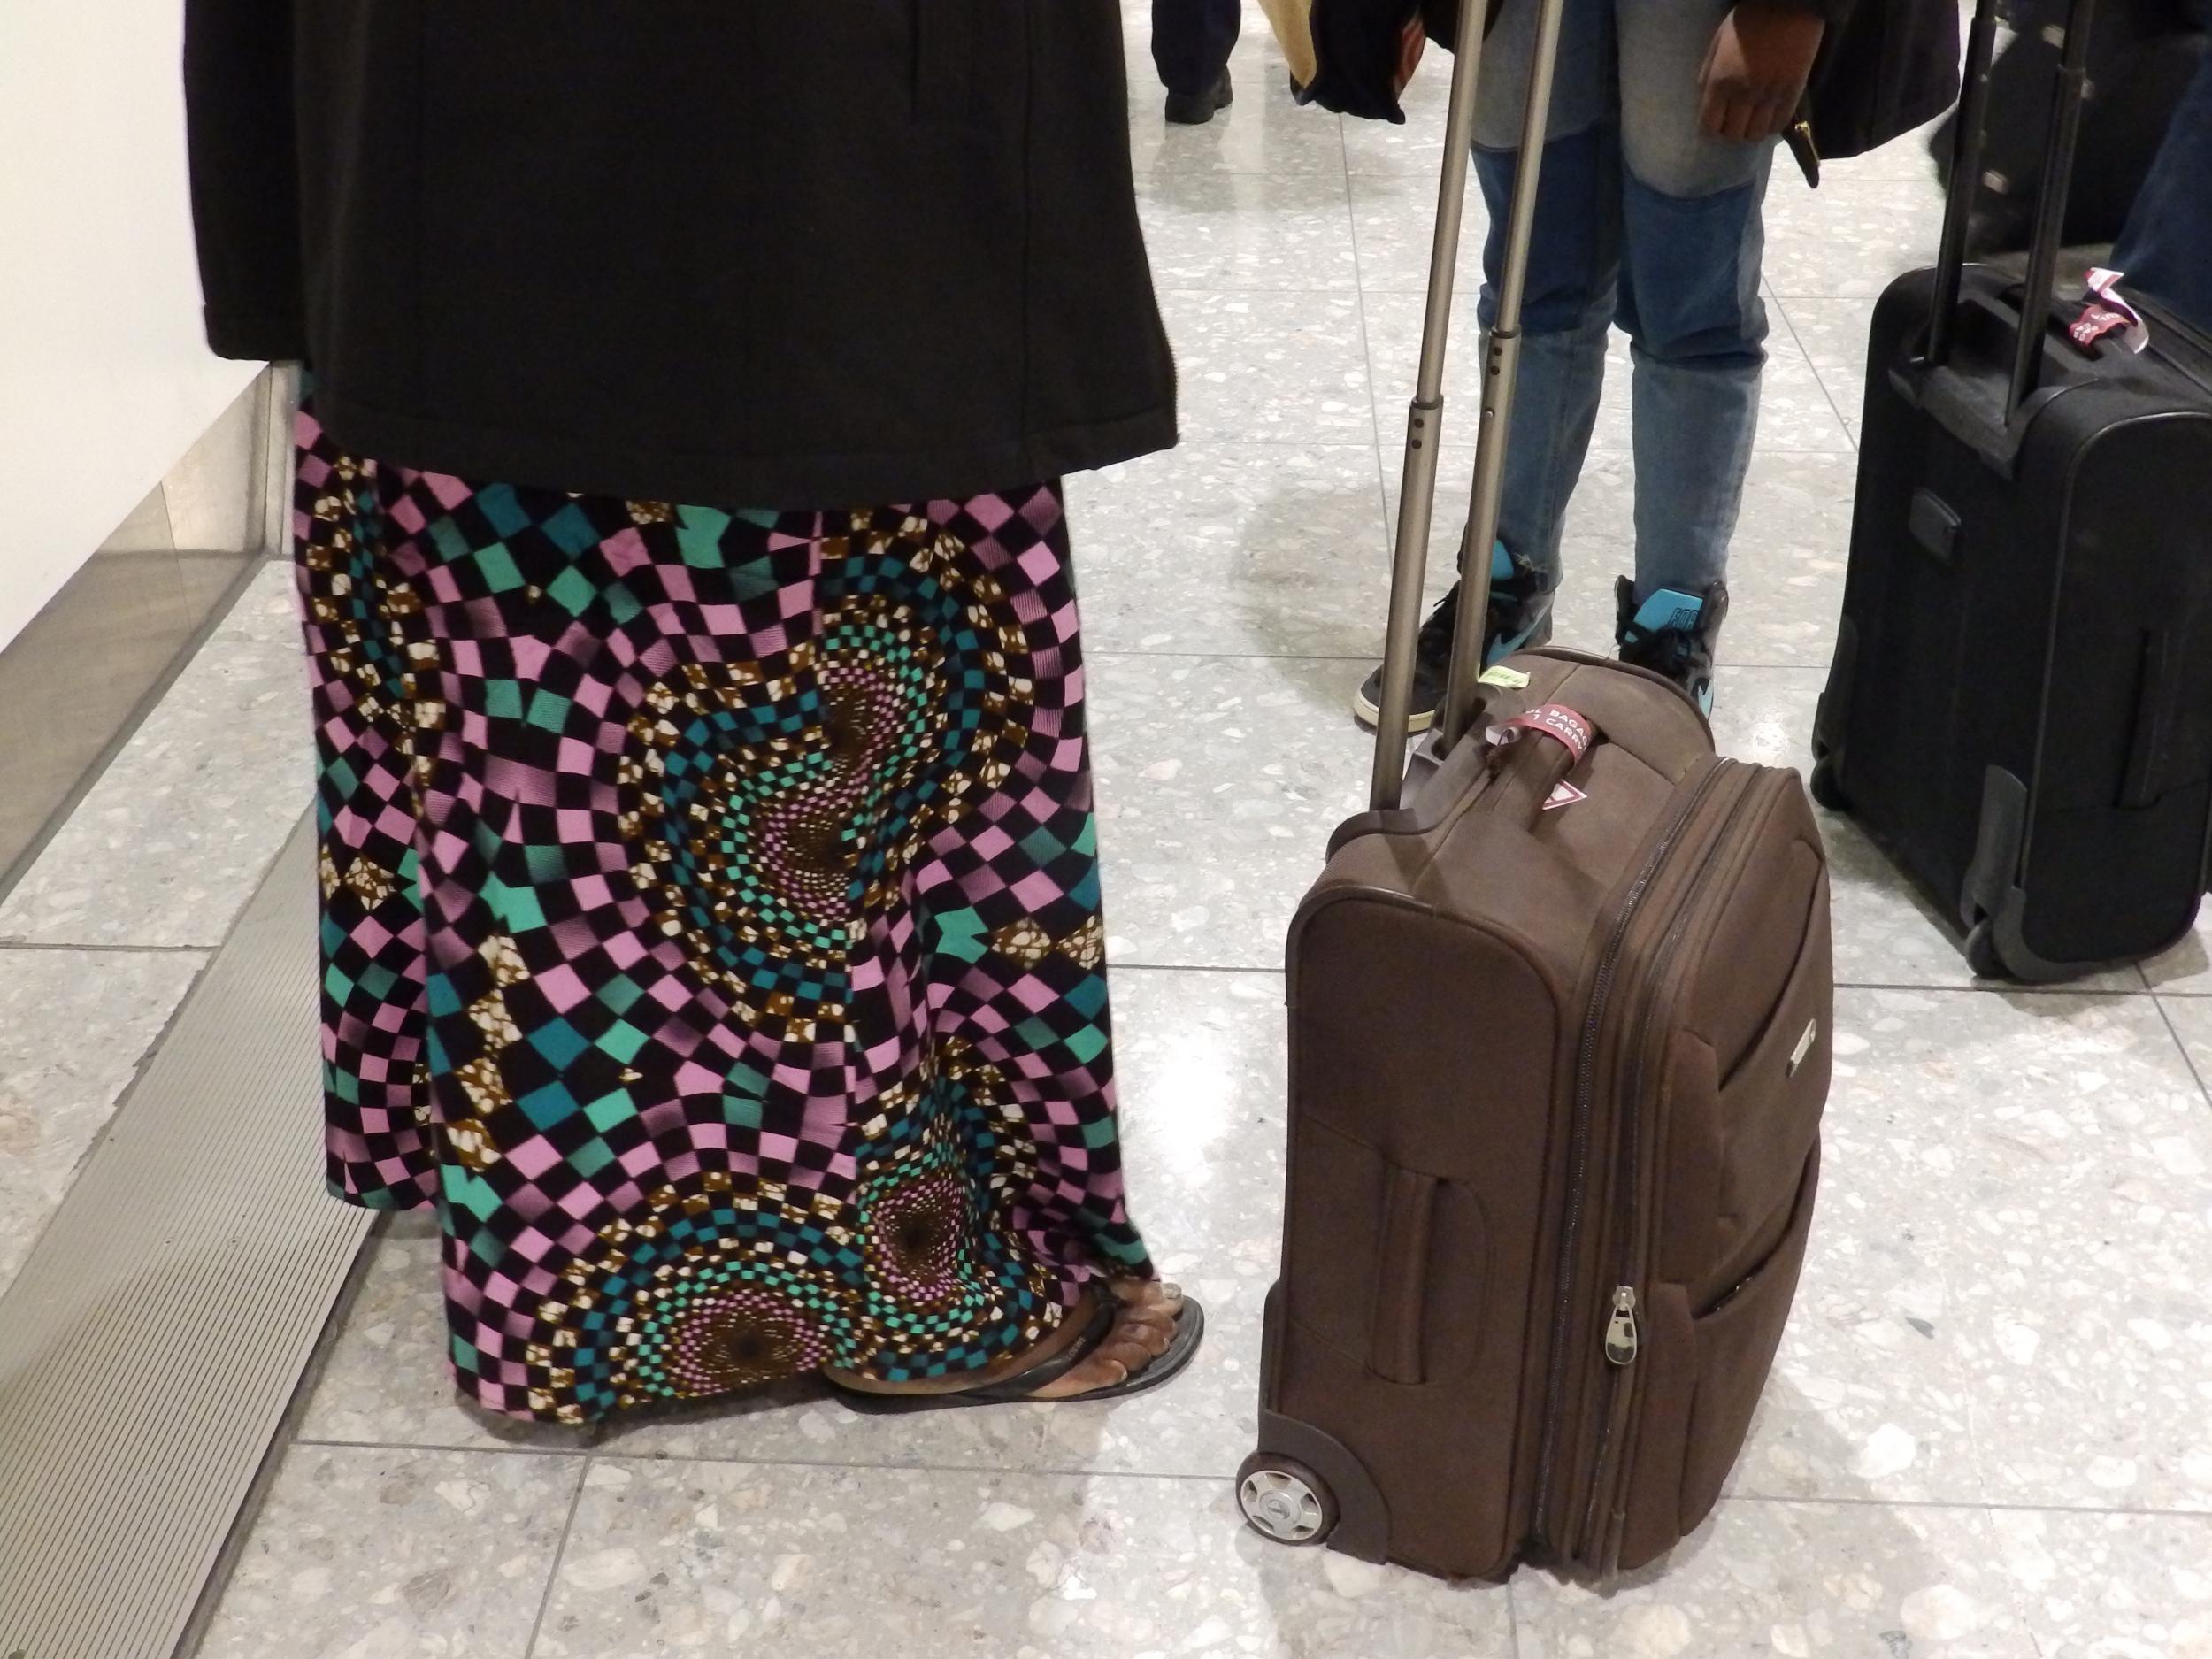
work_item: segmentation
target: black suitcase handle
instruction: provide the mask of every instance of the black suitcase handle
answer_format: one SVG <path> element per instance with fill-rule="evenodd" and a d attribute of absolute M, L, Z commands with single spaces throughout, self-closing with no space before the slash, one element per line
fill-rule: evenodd
<path fill-rule="evenodd" d="M 2040 383 L 2052 284 L 2055 280 L 2087 85 L 2087 64 L 2096 0 L 2070 0 L 2054 96 L 2055 112 L 2047 137 L 2003 422 L 2008 426 Z M 1997 31 L 1999 0 L 1978 0 L 1969 39 L 1962 91 L 1937 272 L 1937 291 L 1924 356 L 1925 365 L 1938 369 L 1948 364 L 1957 342 L 1966 251 L 1974 199 L 1979 189 L 1988 113 L 1989 87 Z"/>

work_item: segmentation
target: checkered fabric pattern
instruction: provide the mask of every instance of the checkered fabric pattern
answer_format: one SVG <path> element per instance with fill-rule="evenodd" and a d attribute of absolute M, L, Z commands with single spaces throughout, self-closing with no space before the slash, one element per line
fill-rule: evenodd
<path fill-rule="evenodd" d="M 365 1205 L 441 1207 L 455 1371 L 483 1405 L 518 1416 L 579 1423 L 657 1400 L 710 1396 L 829 1364 L 901 1381 L 971 1371 L 1048 1332 L 1094 1277 L 1151 1273 L 1123 1201 L 1076 611 L 1058 488 L 842 515 L 726 511 L 460 481 L 347 457 L 304 412 L 298 434 L 296 544 L 319 737 L 324 1054 L 332 1188 Z"/>

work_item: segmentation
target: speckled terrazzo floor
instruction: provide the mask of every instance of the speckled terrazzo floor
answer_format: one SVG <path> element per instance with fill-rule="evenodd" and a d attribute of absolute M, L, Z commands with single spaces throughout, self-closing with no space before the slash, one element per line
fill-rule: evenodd
<path fill-rule="evenodd" d="M 593 1659 L 766 1652 L 1118 1659 L 1199 1654 L 1333 1659 L 1650 1659 L 1767 1654 L 1886 1659 L 2202 1659 L 2212 1653 L 2212 956 L 2204 946 L 2059 995 L 1976 989 L 1942 933 L 1848 826 L 1837 825 L 1840 1062 L 1815 1252 L 1774 1385 L 1730 1500 L 1669 1564 L 1602 1598 L 1525 1575 L 1509 1590 L 1456 1590 L 1329 1555 L 1276 1549 L 1239 1529 L 1226 1478 L 1248 1448 L 1261 1298 L 1273 1269 L 1282 1138 L 1279 939 L 1332 824 L 1358 803 L 1365 750 L 1343 707 L 1379 637 L 1388 503 L 1416 335 L 1443 83 L 1432 65 L 1405 129 L 1350 128 L 1286 104 L 1254 12 L 1233 111 L 1210 130 L 1164 132 L 1144 81 L 1132 106 L 1147 225 L 1183 371 L 1187 444 L 1071 486 L 1089 636 L 1133 1192 L 1164 1266 L 1206 1298 L 1215 1329 L 1195 1372 L 1171 1390 L 1118 1405 L 863 1419 L 804 1391 L 582 1440 L 465 1414 L 445 1388 L 432 1235 L 406 1220 L 383 1238 L 207 1632 L 205 1659 Z M 0 1274 L 4 1276 L 305 800 L 305 740 L 280 571 L 259 585 L 0 914 Z M 1771 214 L 1775 365 L 1740 547 L 1719 729 L 1735 753 L 1799 760 L 1832 633 L 1847 526 L 1864 309 L 1885 278 L 1932 246 L 1935 202 L 1916 149 L 1835 167 L 1819 198 L 1778 180 Z M 1630 499 L 1622 399 L 1611 396 L 1571 526 L 1567 641 L 1601 644 Z M 1141 77 L 1143 5 L 1128 3 Z"/>

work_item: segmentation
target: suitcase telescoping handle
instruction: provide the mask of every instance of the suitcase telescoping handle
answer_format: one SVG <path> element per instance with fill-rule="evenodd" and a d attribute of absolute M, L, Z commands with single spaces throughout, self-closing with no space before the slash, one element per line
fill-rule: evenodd
<path fill-rule="evenodd" d="M 1402 800 L 1409 706 L 1440 454 L 1444 374 L 1472 150 L 1474 114 L 1488 6 L 1461 4 L 1418 374 L 1409 413 L 1393 565 L 1389 621 L 1371 799 L 1376 810 L 1394 810 Z M 1440 745 L 1447 751 L 1462 739 L 1473 719 L 1478 700 L 1491 578 L 1490 549 L 1495 540 L 1520 348 L 1522 303 L 1564 0 L 1540 0 L 1524 127 L 1494 320 L 1486 345 L 1478 431 L 1472 506 L 1462 544 L 1462 576 L 1452 666 L 1439 719 Z"/>
<path fill-rule="evenodd" d="M 2047 139 L 2006 412 L 2008 421 L 2037 388 L 2040 377 L 2051 288 L 2055 276 L 2087 84 L 2087 62 L 2096 0 L 2071 0 L 2065 26 L 2052 117 Z M 1955 342 L 1972 209 L 1979 190 L 2000 0 L 1978 0 L 1970 34 L 1938 265 L 1937 289 L 1924 357 L 1932 367 L 1947 364 Z"/>

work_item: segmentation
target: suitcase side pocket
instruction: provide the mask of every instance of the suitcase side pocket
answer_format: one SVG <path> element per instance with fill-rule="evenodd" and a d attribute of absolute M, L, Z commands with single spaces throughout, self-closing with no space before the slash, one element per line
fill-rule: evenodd
<path fill-rule="evenodd" d="M 1310 1118 L 1301 1126 L 1301 1186 L 1293 1201 L 1310 1236 L 1330 1236 L 1330 1248 L 1302 1256 L 1299 1272 L 1289 1276 L 1288 1317 L 1306 1335 L 1325 1343 L 1380 1379 L 1412 1387 L 1466 1374 L 1480 1358 L 1481 1321 L 1468 1316 L 1486 1304 L 1488 1242 L 1480 1202 L 1466 1187 L 1390 1162 L 1374 1148 Z M 1432 1304 L 1438 1295 L 1449 1299 L 1440 1311 Z"/>
<path fill-rule="evenodd" d="M 1717 1503 L 1747 1439 L 1791 1311 L 1814 1217 L 1820 1152 L 1815 1145 L 1775 1249 L 1707 1312 L 1693 1316 L 1688 1287 L 1673 1282 L 1655 1285 L 1647 1302 L 1643 1360 L 1650 1364 L 1638 1412 L 1640 1421 L 1620 1525 L 1619 1566 L 1625 1570 L 1647 1564 L 1698 1526 Z"/>

